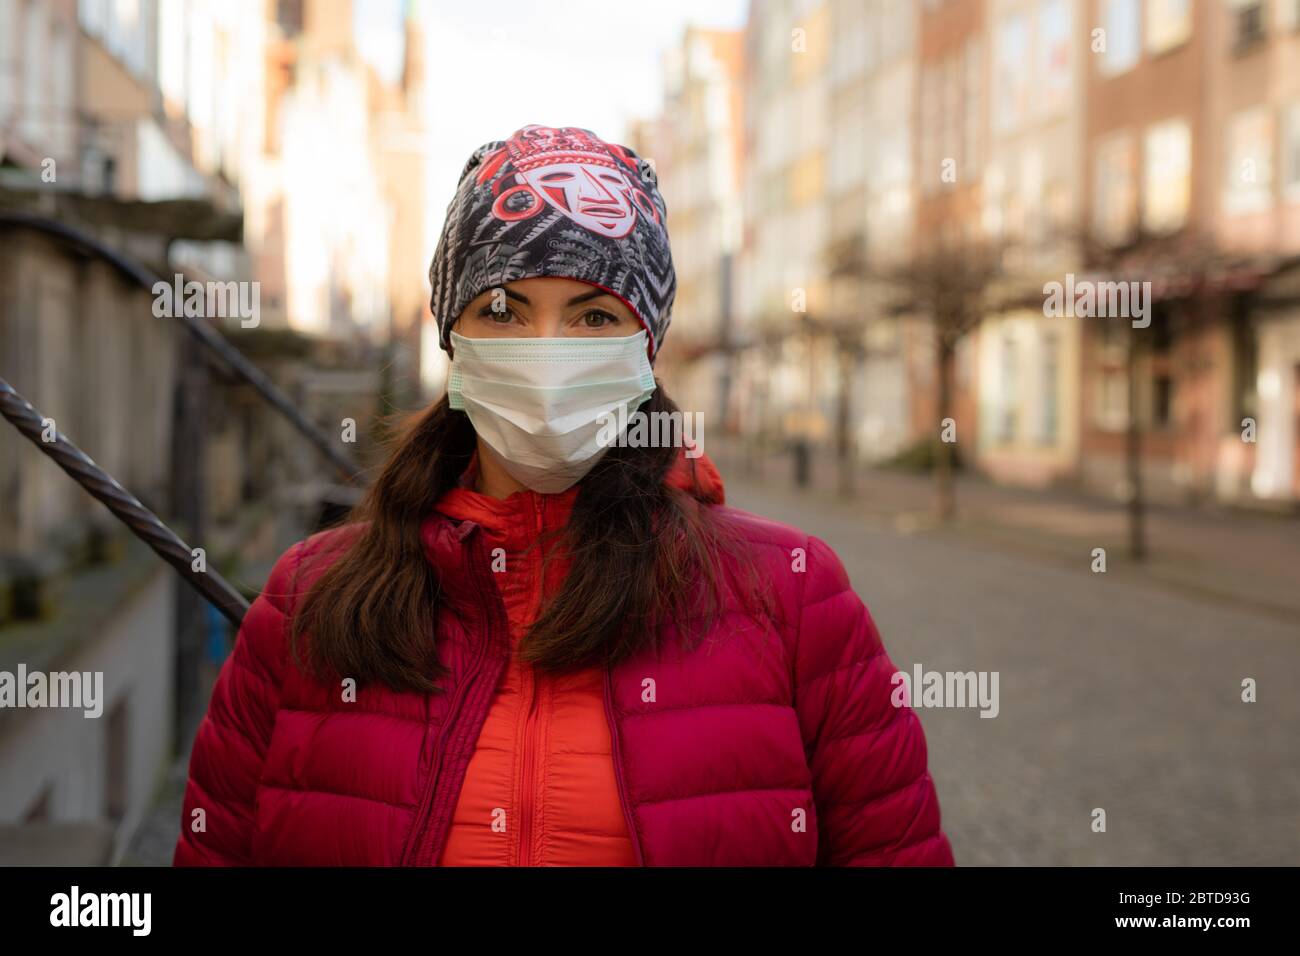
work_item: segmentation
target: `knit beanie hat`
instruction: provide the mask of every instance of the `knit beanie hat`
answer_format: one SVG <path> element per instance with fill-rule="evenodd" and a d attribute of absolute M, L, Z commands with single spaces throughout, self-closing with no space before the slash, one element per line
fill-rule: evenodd
<path fill-rule="evenodd" d="M 522 278 L 564 277 L 599 287 L 623 300 L 647 331 L 652 361 L 670 324 L 676 284 L 666 224 L 666 208 L 651 164 L 626 147 L 604 142 L 587 129 L 528 125 L 501 141 L 488 142 L 474 151 L 463 170 L 429 271 L 432 314 L 439 327 L 441 346 L 449 351 L 451 327 L 467 304 L 483 292 Z"/>

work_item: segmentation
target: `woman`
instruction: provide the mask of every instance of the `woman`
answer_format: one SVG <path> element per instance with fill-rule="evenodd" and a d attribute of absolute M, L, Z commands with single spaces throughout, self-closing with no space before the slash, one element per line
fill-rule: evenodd
<path fill-rule="evenodd" d="M 719 473 L 691 441 L 646 443 L 635 413 L 677 413 L 650 370 L 667 328 L 675 287 L 663 202 L 647 162 L 583 129 L 529 126 L 474 153 L 462 174 L 430 272 L 433 313 L 452 361 L 447 396 L 422 414 L 397 444 L 352 522 L 301 541 L 280 558 L 244 622 L 194 743 L 177 865 L 951 865 L 920 724 L 911 710 L 890 704 L 892 667 L 869 615 L 828 546 L 787 526 L 724 506 Z"/>

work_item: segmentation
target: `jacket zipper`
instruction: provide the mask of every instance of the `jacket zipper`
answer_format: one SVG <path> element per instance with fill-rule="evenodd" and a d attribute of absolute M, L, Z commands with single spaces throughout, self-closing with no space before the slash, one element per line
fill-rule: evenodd
<path fill-rule="evenodd" d="M 520 837 L 517 864 L 522 867 L 530 865 L 533 818 L 536 809 L 535 784 L 536 743 L 534 738 L 538 721 L 537 714 L 539 703 L 537 671 L 531 664 L 527 669 L 526 678 L 529 696 L 523 736 L 523 750 L 521 762 L 521 782 L 519 815 Z M 537 574 L 536 586 L 533 591 L 537 596 L 537 604 L 533 613 L 534 620 L 540 611 L 545 583 L 543 579 L 541 547 L 541 537 L 544 532 L 543 510 L 545 506 L 543 498 L 534 496 L 537 551 L 534 557 Z"/>
<path fill-rule="evenodd" d="M 458 687 L 447 715 L 435 742 L 428 782 L 421 800 L 421 805 L 399 865 L 409 866 L 417 855 L 427 824 L 436 792 L 445 742 L 457 720 L 465 696 L 482 667 L 491 635 L 484 635 L 471 667 L 465 678 Z"/>
<path fill-rule="evenodd" d="M 538 700 L 539 696 L 535 668 L 530 666 L 528 673 L 529 693 L 529 706 L 525 723 L 524 734 L 520 814 L 520 840 L 517 864 L 522 867 L 530 866 L 530 854 L 533 825 L 532 817 L 535 810 L 534 790 L 535 786 L 535 747 L 534 736 L 537 719 Z"/>
<path fill-rule="evenodd" d="M 635 826 L 630 803 L 627 793 L 619 742 L 619 732 L 613 709 L 612 672 L 607 666 L 604 671 L 604 703 L 606 717 L 610 732 L 612 760 L 614 767 L 617 788 L 637 866 L 645 866 L 641 843 Z"/>

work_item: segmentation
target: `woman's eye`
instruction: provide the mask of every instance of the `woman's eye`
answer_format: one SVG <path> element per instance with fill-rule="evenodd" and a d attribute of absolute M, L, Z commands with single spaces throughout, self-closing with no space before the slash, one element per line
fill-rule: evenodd
<path fill-rule="evenodd" d="M 590 310 L 584 314 L 583 319 L 585 325 L 589 328 L 600 328 L 618 323 L 618 318 L 612 314 L 603 310 Z"/>
<path fill-rule="evenodd" d="M 515 317 L 514 311 L 508 308 L 502 310 L 498 310 L 489 305 L 484 307 L 480 311 L 480 317 L 486 318 L 498 324 L 504 324 Z"/>

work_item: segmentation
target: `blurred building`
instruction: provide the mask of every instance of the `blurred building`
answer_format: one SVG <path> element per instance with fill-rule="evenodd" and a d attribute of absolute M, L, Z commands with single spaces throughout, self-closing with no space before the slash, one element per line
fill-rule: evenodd
<path fill-rule="evenodd" d="M 1295 497 L 1290 481 L 1295 450 L 1294 397 L 1282 398 L 1280 384 L 1295 379 L 1285 368 L 1286 319 L 1275 311 L 1270 321 L 1258 307 L 1260 293 L 1296 253 L 1295 206 L 1274 170 L 1286 154 L 1286 109 L 1296 102 L 1295 76 L 1300 65 L 1293 3 L 1200 4 L 1113 2 L 1094 10 L 1106 29 L 1107 48 L 1093 59 L 1088 79 L 1088 211 L 1093 235 L 1121 242 L 1131 237 L 1187 236 L 1194 240 L 1183 254 L 1157 256 L 1148 269 L 1156 299 L 1150 333 L 1142 337 L 1133 401 L 1143 433 L 1142 478 L 1155 496 L 1178 500 Z M 1092 322 L 1086 329 L 1082 479 L 1092 486 L 1127 486 L 1120 476 L 1130 383 L 1115 331 Z M 1258 442 L 1242 440 L 1246 419 L 1255 419 Z M 1260 405 L 1260 388 L 1270 393 L 1274 401 Z"/>
<path fill-rule="evenodd" d="M 707 427 L 722 427 L 730 407 L 736 258 L 740 242 L 740 174 L 742 159 L 742 38 L 739 32 L 690 28 L 667 57 L 663 115 L 633 130 L 631 146 L 652 162 L 668 207 L 677 281 L 673 329 L 658 365 L 669 383 L 674 399 L 683 410 L 703 412 Z"/>
<path fill-rule="evenodd" d="M 0 850 L 12 863 L 19 832 L 38 835 L 39 852 L 71 862 L 98 863 L 115 856 L 150 804 L 160 771 L 170 759 L 174 736 L 178 591 L 173 573 L 126 536 L 102 509 L 7 426 L 0 430 L 0 657 L 4 670 L 103 672 L 103 717 L 89 721 L 78 711 L 44 709 L 0 712 Z M 75 227 L 138 261 L 166 264 L 169 245 L 183 239 L 238 242 L 240 219 L 212 174 L 195 166 L 163 105 L 157 82 L 157 4 L 0 3 L 0 216 L 31 216 Z M 53 235 L 0 218 L 0 372 L 49 418 L 152 507 L 167 512 L 176 506 L 174 401 L 179 374 L 178 332 L 153 315 L 153 296 L 106 264 Z M 79 600 L 63 599 L 74 588 Z"/>
<path fill-rule="evenodd" d="M 380 190 L 375 152 L 372 148 L 369 75 L 351 37 L 352 5 L 348 0 L 280 0 L 268 5 L 270 42 L 267 47 L 270 78 L 266 111 L 265 147 L 260 173 L 263 183 L 250 214 L 257 224 L 249 236 L 257 276 L 270 292 L 268 322 L 317 335 L 346 336 L 361 331 L 376 338 L 388 328 L 388 219 L 391 213 Z"/>
<path fill-rule="evenodd" d="M 1208 184 L 1213 131 L 1207 106 L 1216 50 L 1209 30 L 1215 4 L 1165 3 L 1146 5 L 1126 1 L 1092 5 L 1090 12 L 1104 31 L 1104 48 L 1091 56 L 1087 79 L 1088 229 L 1100 241 L 1120 245 L 1139 235 L 1159 236 L 1185 229 L 1202 230 L 1213 215 Z M 1164 298 L 1153 309 L 1150 344 L 1138 357 L 1133 407 L 1143 434 L 1142 482 L 1147 491 L 1163 498 L 1205 481 L 1205 458 L 1226 423 L 1225 378 L 1231 347 L 1210 321 L 1183 324 L 1175 317 L 1181 306 Z M 1113 321 L 1091 320 L 1086 326 L 1081 477 L 1085 484 L 1122 495 L 1128 492 L 1125 446 L 1130 403 L 1126 344 L 1131 337 Z M 1218 301 L 1211 306 L 1217 314 L 1224 306 Z"/>
<path fill-rule="evenodd" d="M 1218 148 L 1210 148 L 1209 192 L 1216 207 L 1215 235 L 1219 247 L 1245 257 L 1267 277 L 1252 286 L 1248 300 L 1235 305 L 1250 321 L 1237 321 L 1231 407 L 1218 451 L 1216 483 L 1220 496 L 1232 498 L 1252 494 L 1267 501 L 1300 501 L 1300 243 L 1300 6 L 1292 2 L 1235 1 L 1217 6 L 1207 27 L 1218 49 L 1213 80 L 1208 89 L 1210 118 Z M 1258 442 L 1253 445 L 1233 441 L 1247 416 L 1257 420 Z"/>
<path fill-rule="evenodd" d="M 199 348 L 130 276 L 57 232 L 67 227 L 161 277 L 240 284 L 261 299 L 254 322 L 223 314 L 203 314 L 332 434 L 353 419 L 364 455 L 382 387 L 378 349 L 393 334 L 417 341 L 423 306 L 422 42 L 417 21 L 407 20 L 408 59 L 399 89 L 383 82 L 354 54 L 349 4 L 137 0 L 0 0 L 0 374 L 57 426 L 248 593 L 257 590 L 274 556 L 310 529 L 321 505 L 324 468 L 315 452 L 249 387 Z M 229 646 L 229 630 L 172 572 L 6 423 L 0 426 L 0 670 L 103 672 L 104 716 L 96 721 L 62 709 L 0 710 L 0 859 L 97 863 L 119 858 L 206 701 L 207 685 Z M 398 281 L 393 263 L 416 277 Z"/>
<path fill-rule="evenodd" d="M 409 4 L 404 20 L 404 53 L 399 85 L 383 83 L 372 67 L 369 71 L 372 122 L 374 131 L 379 181 L 391 214 L 388 232 L 390 341 L 392 356 L 387 372 L 396 404 L 408 408 L 415 400 L 421 365 L 422 328 L 432 322 L 426 277 L 432 250 L 427 228 L 426 168 L 428 148 L 426 118 L 428 105 L 425 54 L 426 37 L 419 4 Z"/>
<path fill-rule="evenodd" d="M 1081 8 L 1071 0 L 987 0 L 988 42 L 985 162 L 979 173 L 981 231 L 1001 248 L 1008 275 L 993 297 L 1005 305 L 989 310 L 973 340 L 978 388 L 978 442 L 975 461 L 995 479 L 1040 485 L 1069 479 L 1079 467 L 1079 385 L 1081 320 L 1071 315 L 1045 317 L 1042 307 L 1042 288 L 1076 266 L 1079 237 L 1071 235 L 1083 205 L 1085 52 L 1076 39 L 1084 34 Z"/>
<path fill-rule="evenodd" d="M 737 297 L 737 332 L 748 345 L 737 361 L 738 418 L 742 433 L 759 442 L 790 441 L 806 443 L 826 440 L 831 435 L 837 384 L 835 346 L 823 326 L 830 320 L 829 295 L 827 170 L 832 131 L 829 124 L 831 5 L 827 0 L 755 0 L 745 30 L 743 226 Z"/>
<path fill-rule="evenodd" d="M 254 258 L 254 272 L 263 285 L 269 324 L 318 335 L 358 337 L 376 344 L 399 338 L 417 368 L 423 299 L 419 280 L 427 267 L 428 242 L 424 234 L 424 37 L 414 4 L 405 18 L 405 57 L 399 87 L 388 86 L 361 57 L 352 34 L 353 4 L 348 0 L 277 0 L 266 4 L 265 72 L 267 77 L 262 150 L 257 162 L 257 184 L 248 202 L 248 244 Z"/>
<path fill-rule="evenodd" d="M 872 462 L 896 455 L 910 441 L 903 325 L 888 309 L 888 291 L 874 272 L 880 264 L 894 263 L 913 241 L 915 103 L 917 6 L 909 0 L 894 0 L 873 4 L 836 0 L 830 5 L 829 123 L 832 130 L 828 163 L 828 235 L 824 245 L 828 277 L 827 314 L 841 360 L 834 369 L 853 420 L 847 424 L 856 460 Z"/>
<path fill-rule="evenodd" d="M 1300 501 L 1300 331 L 1300 238 L 1300 10 L 1292 0 L 932 0 L 862 4 L 829 0 L 755 0 L 744 31 L 741 239 L 734 299 L 735 358 L 730 400 L 744 435 L 770 450 L 791 443 L 876 461 L 936 440 L 940 351 L 931 317 L 890 298 L 899 267 L 936 250 L 995 249 L 999 266 L 981 290 L 974 328 L 959 336 L 949 369 L 960 459 L 997 480 L 1028 485 L 1068 484 L 1120 498 L 1136 492 L 1165 501 L 1291 502 Z M 1047 314 L 1045 284 L 1079 280 L 1150 282 L 1149 324 L 1139 315 L 1087 318 Z M 644 126 L 659 131 L 666 157 L 685 133 L 672 81 L 664 112 Z M 696 246 L 670 222 L 677 258 L 693 271 Z M 675 211 L 689 186 L 665 175 L 665 195 Z"/>
<path fill-rule="evenodd" d="M 42 4 L 5 0 L 0 3 L 0 149 L 9 164 L 38 169 L 49 158 L 67 173 L 74 173 L 80 155 L 75 108 L 80 72 L 78 65 L 79 29 L 77 19 L 77 0 L 56 0 Z M 43 57 L 25 56 L 24 50 L 42 50 Z"/>
<path fill-rule="evenodd" d="M 920 255 L 932 255 L 937 248 L 960 248 L 982 236 L 983 176 L 986 160 L 988 123 L 987 20 L 988 0 L 928 0 L 921 4 L 916 32 L 917 69 L 915 146 L 917 159 L 915 186 L 917 192 L 911 250 Z M 939 396 L 940 358 L 929 316 L 915 314 L 903 323 L 911 436 L 921 443 L 933 442 L 940 432 Z M 950 373 L 953 391 L 948 410 L 956 425 L 957 445 L 967 462 L 974 457 L 978 394 L 975 336 L 966 334 L 956 342 Z"/>

